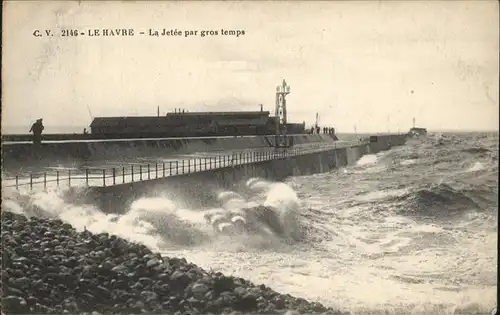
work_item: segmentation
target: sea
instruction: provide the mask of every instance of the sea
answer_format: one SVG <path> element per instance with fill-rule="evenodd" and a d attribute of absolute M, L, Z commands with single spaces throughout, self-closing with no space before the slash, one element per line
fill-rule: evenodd
<path fill-rule="evenodd" d="M 63 199 L 58 191 L 31 194 L 28 198 L 47 216 L 58 217 L 79 229 L 117 234 L 129 240 L 142 243 L 169 257 L 183 257 L 201 267 L 267 285 L 280 293 L 287 293 L 355 314 L 491 314 L 497 303 L 498 166 L 499 133 L 464 133 L 430 134 L 426 137 L 411 139 L 405 145 L 380 153 L 363 156 L 356 164 L 321 174 L 292 177 L 282 183 L 254 177 L 245 183 L 245 189 L 217 192 L 221 207 L 206 209 L 191 209 L 160 195 L 156 197 L 136 200 L 126 214 L 120 216 L 105 214 L 93 206 L 72 205 Z M 240 212 L 259 205 L 270 207 L 280 218 L 284 233 L 278 234 L 268 229 L 260 233 L 228 235 L 218 232 L 205 219 L 207 213 Z M 28 212 L 15 196 L 4 196 L 2 208 L 17 212 Z"/>

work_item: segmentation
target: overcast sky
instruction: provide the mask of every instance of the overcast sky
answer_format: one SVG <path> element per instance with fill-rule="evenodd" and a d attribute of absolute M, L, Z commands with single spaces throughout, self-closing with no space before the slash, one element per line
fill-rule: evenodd
<path fill-rule="evenodd" d="M 130 2 L 47 2 L 11 1 L 3 5 L 3 51 L 2 128 L 10 126 L 29 126 L 37 118 L 43 117 L 47 133 L 57 126 L 88 126 L 94 116 L 156 115 L 156 106 L 164 113 L 180 106 L 189 110 L 258 110 L 261 102 L 266 110 L 274 111 L 275 87 L 285 78 L 292 88 L 288 100 L 289 121 L 314 123 L 316 111 L 320 114 L 320 125 L 334 125 L 339 132 L 366 131 L 407 131 L 415 117 L 418 125 L 431 129 L 498 130 L 499 10 L 497 1 L 426 1 L 276 2 Z M 135 37 L 34 37 L 32 31 L 49 29 L 58 34 L 62 28 L 86 31 L 92 28 L 135 28 Z M 206 30 L 234 29 L 246 31 L 242 37 L 226 36 L 152 37 L 136 34 L 141 30 L 151 29 Z"/>

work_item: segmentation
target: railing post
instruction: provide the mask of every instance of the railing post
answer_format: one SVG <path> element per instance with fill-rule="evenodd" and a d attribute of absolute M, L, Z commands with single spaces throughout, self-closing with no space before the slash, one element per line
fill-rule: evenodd
<path fill-rule="evenodd" d="M 158 164 L 159 163 L 155 162 L 155 178 L 158 178 Z"/>
<path fill-rule="evenodd" d="M 142 172 L 143 174 L 142 169 L 142 163 L 139 168 L 140 175 L 140 179 L 142 182 L 142 174 L 143 176 Z"/>
<path fill-rule="evenodd" d="M 194 172 L 196 172 L 197 171 L 196 166 L 197 162 L 196 164 L 196 159 L 195 157 L 193 161 L 194 163 Z"/>
<path fill-rule="evenodd" d="M 89 177 L 89 172 L 87 168 L 85 170 L 85 174 L 86 186 L 89 186 L 89 181 L 88 183 Z"/>
<path fill-rule="evenodd" d="M 165 176 L 165 162 L 162 162 L 162 172 L 164 178 Z"/>
<path fill-rule="evenodd" d="M 169 165 L 169 176 L 173 175 L 172 174 L 172 163 L 170 160 Z"/>
<path fill-rule="evenodd" d="M 113 181 L 113 185 L 116 185 L 116 170 L 114 167 L 112 170 Z"/>
<path fill-rule="evenodd" d="M 56 181 L 58 188 L 59 186 L 59 171 L 56 171 Z"/>
<path fill-rule="evenodd" d="M 71 187 L 71 170 L 68 170 L 68 186 Z"/>
<path fill-rule="evenodd" d="M 122 167 L 122 183 L 125 183 L 125 167 Z"/>
<path fill-rule="evenodd" d="M 182 174 L 186 173 L 185 172 L 185 162 L 183 161 L 185 161 L 183 158 L 182 163 Z"/>
<path fill-rule="evenodd" d="M 46 190 L 47 186 L 47 182 L 46 175 L 47 175 L 45 171 L 44 173 L 44 190 Z"/>
<path fill-rule="evenodd" d="M 175 161 L 176 167 L 176 175 L 180 174 L 179 173 L 179 165 L 178 160 Z"/>
<path fill-rule="evenodd" d="M 131 168 L 131 182 L 135 181 L 134 180 L 134 166 L 132 163 Z"/>
<path fill-rule="evenodd" d="M 188 163 L 187 167 L 188 169 L 188 173 L 190 173 L 190 167 L 191 169 L 190 163 L 190 159 L 188 159 Z"/>
<path fill-rule="evenodd" d="M 149 180 L 151 175 L 150 168 L 150 163 L 147 164 L 148 174 L 148 180 Z"/>
<path fill-rule="evenodd" d="M 104 168 L 102 171 L 103 185 L 104 186 L 106 186 L 106 171 Z"/>
<path fill-rule="evenodd" d="M 15 178 L 16 186 L 16 190 L 20 189 L 19 188 L 19 177 L 17 174 Z"/>
<path fill-rule="evenodd" d="M 34 189 L 33 188 L 33 176 L 31 172 L 30 174 L 30 190 Z"/>

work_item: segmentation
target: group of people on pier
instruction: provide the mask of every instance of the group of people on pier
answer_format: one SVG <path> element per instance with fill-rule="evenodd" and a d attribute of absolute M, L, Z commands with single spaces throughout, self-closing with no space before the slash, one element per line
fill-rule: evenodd
<path fill-rule="evenodd" d="M 325 127 L 321 128 L 318 126 L 312 126 L 309 132 L 309 134 L 321 134 L 320 130 L 324 134 L 334 135 L 335 133 L 335 128 L 331 127 Z"/>

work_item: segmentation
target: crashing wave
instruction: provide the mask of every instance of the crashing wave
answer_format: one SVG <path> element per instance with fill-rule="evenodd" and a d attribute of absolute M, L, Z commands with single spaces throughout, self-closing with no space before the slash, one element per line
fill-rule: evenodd
<path fill-rule="evenodd" d="M 278 210 L 272 207 L 259 205 L 258 206 L 239 209 L 238 211 L 212 212 L 206 213 L 204 217 L 209 225 L 211 225 L 216 233 L 231 235 L 247 233 L 252 234 L 271 234 L 279 236 L 285 236 L 285 230 L 280 218 Z"/>

